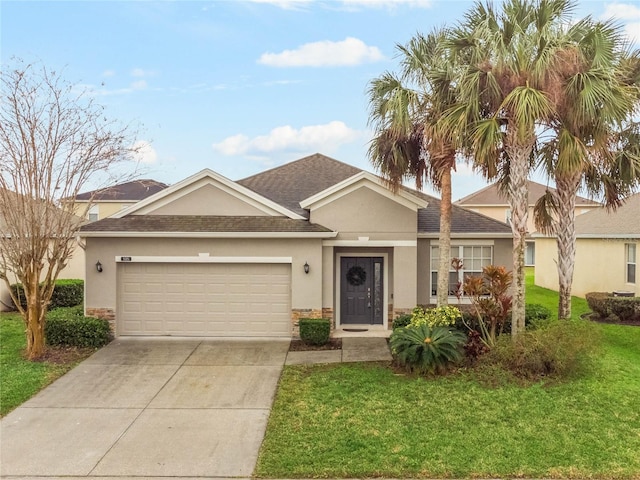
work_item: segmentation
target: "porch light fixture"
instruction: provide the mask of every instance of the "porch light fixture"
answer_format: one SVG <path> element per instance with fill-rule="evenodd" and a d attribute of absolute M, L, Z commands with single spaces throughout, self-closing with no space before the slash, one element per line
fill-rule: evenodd
<path fill-rule="evenodd" d="M 104 270 L 103 269 L 102 265 L 100 261 L 96 261 L 98 262 L 95 264 L 97 272 L 100 273 Z"/>
<path fill-rule="evenodd" d="M 308 262 L 305 262 L 304 266 L 304 270 L 305 274 L 308 274 L 310 270 L 310 266 L 309 266 Z"/>

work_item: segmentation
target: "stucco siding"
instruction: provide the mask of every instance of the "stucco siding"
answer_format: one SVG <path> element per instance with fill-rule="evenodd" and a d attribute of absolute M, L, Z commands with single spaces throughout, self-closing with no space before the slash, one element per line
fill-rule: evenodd
<path fill-rule="evenodd" d="M 236 216 L 264 216 L 268 214 L 232 195 L 212 185 L 207 184 L 201 186 L 197 189 L 180 197 L 173 198 L 171 202 L 153 209 L 144 209 L 143 212 L 152 215 L 213 215 Z"/>
<path fill-rule="evenodd" d="M 574 296 L 584 297 L 586 293 L 595 291 L 610 292 L 617 290 L 635 292 L 636 296 L 640 296 L 640 285 L 637 280 L 635 284 L 626 283 L 626 272 L 625 243 L 636 243 L 636 251 L 640 252 L 640 241 L 636 240 L 612 239 L 592 239 L 578 238 L 576 242 L 576 256 L 572 292 Z M 557 291 L 558 287 L 557 258 L 558 258 L 556 242 L 555 238 L 536 238 L 536 253 L 535 284 L 547 288 Z M 639 272 L 637 266 L 635 272 Z"/>
<path fill-rule="evenodd" d="M 410 239 L 415 240 L 417 229 L 417 213 L 406 207 L 366 187 L 362 187 L 327 204 L 311 211 L 310 221 L 339 232 L 337 239 L 356 239 L 360 236 L 367 236 L 371 239 Z"/>
<path fill-rule="evenodd" d="M 87 308 L 116 308 L 116 283 L 117 265 L 115 261 L 116 256 L 197 256 L 201 253 L 207 253 L 211 256 L 238 257 L 292 257 L 292 303 L 291 308 L 322 309 L 322 285 L 323 273 L 321 239 L 190 239 L 98 238 L 87 238 L 86 256 L 87 260 L 86 274 L 87 284 L 85 301 Z M 103 273 L 96 272 L 95 263 L 99 260 L 103 266 Z M 304 273 L 304 263 L 309 262 L 310 268 L 309 274 Z"/>

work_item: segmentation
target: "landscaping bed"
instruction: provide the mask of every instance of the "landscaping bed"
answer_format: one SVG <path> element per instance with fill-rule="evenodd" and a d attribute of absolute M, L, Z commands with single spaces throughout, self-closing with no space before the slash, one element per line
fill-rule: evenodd
<path fill-rule="evenodd" d="M 289 351 L 312 351 L 335 350 L 342 350 L 342 338 L 330 338 L 326 344 L 320 345 L 315 345 L 307 343 L 299 339 L 293 339 L 290 344 Z"/>

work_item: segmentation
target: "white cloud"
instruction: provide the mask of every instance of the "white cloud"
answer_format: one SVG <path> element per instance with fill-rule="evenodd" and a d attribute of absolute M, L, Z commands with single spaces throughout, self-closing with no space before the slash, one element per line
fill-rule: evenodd
<path fill-rule="evenodd" d="M 601 16 L 602 20 L 603 19 L 615 18 L 621 20 L 633 20 L 640 19 L 640 9 L 637 5 L 631 4 L 619 3 L 614 3 L 606 4 L 605 11 Z"/>
<path fill-rule="evenodd" d="M 333 121 L 327 124 L 307 126 L 297 129 L 287 125 L 274 128 L 266 135 L 258 136 L 253 138 L 240 134 L 228 137 L 221 141 L 212 145 L 213 149 L 221 154 L 230 156 L 245 155 L 259 156 L 262 154 L 280 151 L 330 151 L 343 144 L 352 142 L 361 137 L 361 133 L 349 127 L 341 121 Z"/>
<path fill-rule="evenodd" d="M 296 10 L 307 5 L 311 4 L 313 0 L 249 0 L 253 3 L 269 4 L 286 10 Z"/>
<path fill-rule="evenodd" d="M 433 5 L 431 0 L 342 0 L 343 4 L 348 7 L 360 7 L 383 8 L 389 8 L 391 9 L 402 6 L 406 6 L 420 8 L 429 8 Z"/>
<path fill-rule="evenodd" d="M 115 71 L 111 69 L 106 69 L 102 74 L 103 77 L 111 77 L 115 76 L 116 72 Z"/>
<path fill-rule="evenodd" d="M 141 68 L 135 68 L 131 70 L 130 74 L 134 77 L 143 77 L 151 75 L 151 72 L 145 70 Z"/>
<path fill-rule="evenodd" d="M 368 46 L 361 40 L 348 36 L 345 40 L 336 42 L 326 40 L 305 44 L 294 50 L 286 50 L 280 53 L 265 53 L 259 58 L 258 63 L 270 66 L 280 67 L 305 66 L 315 67 L 334 66 L 350 66 L 383 60 L 384 56 L 377 47 Z"/>
<path fill-rule="evenodd" d="M 311 0 L 249 0 L 254 3 L 269 4 L 279 8 L 289 10 L 296 10 L 301 9 L 314 3 L 329 8 L 334 8 L 335 3 L 353 10 L 354 7 L 387 8 L 395 8 L 399 6 L 404 6 L 424 8 L 428 8 L 432 6 L 432 0 L 342 0 L 339 2 L 332 1 L 319 2 Z"/>
<path fill-rule="evenodd" d="M 139 81 L 132 82 L 130 86 L 131 89 L 134 90 L 143 90 L 147 88 L 147 82 L 144 80 L 137 80 Z"/>
<path fill-rule="evenodd" d="M 637 43 L 640 43 L 640 6 L 629 3 L 620 3 L 616 2 L 614 3 L 606 4 L 605 11 L 600 17 L 601 19 L 605 20 L 613 18 L 624 23 L 624 29 L 630 41 Z"/>
<path fill-rule="evenodd" d="M 138 151 L 136 153 L 133 158 L 140 163 L 147 164 L 154 164 L 157 160 L 157 152 L 151 145 L 148 141 L 142 140 L 138 140 L 133 144 L 132 148 Z"/>

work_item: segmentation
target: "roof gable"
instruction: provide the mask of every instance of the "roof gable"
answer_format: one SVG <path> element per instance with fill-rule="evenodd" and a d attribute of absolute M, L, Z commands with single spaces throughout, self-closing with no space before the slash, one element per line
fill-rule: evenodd
<path fill-rule="evenodd" d="M 155 211 L 165 211 L 172 203 L 179 202 L 187 196 L 203 188 L 213 187 L 236 200 L 249 206 L 256 210 L 256 214 L 271 216 L 283 216 L 293 219 L 305 219 L 303 217 L 245 187 L 244 187 L 209 169 L 205 169 L 180 182 L 117 213 L 113 218 L 120 218 L 130 215 L 147 215 Z"/>
<path fill-rule="evenodd" d="M 497 182 L 483 188 L 462 198 L 455 203 L 459 205 L 468 207 L 473 206 L 508 206 L 508 202 L 507 197 L 502 194 L 499 189 Z M 547 190 L 554 192 L 555 188 L 532 181 L 528 179 L 528 205 L 533 206 L 539 198 L 543 196 Z M 576 206 L 598 206 L 599 202 L 576 195 Z"/>
<path fill-rule="evenodd" d="M 396 195 L 385 186 L 380 178 L 366 171 L 360 171 L 360 172 L 312 196 L 301 201 L 300 206 L 305 209 L 314 210 L 330 203 L 361 188 L 367 188 L 416 212 L 420 208 L 426 208 L 428 203 L 425 199 L 420 198 L 416 196 L 404 189 L 400 189 Z"/>

